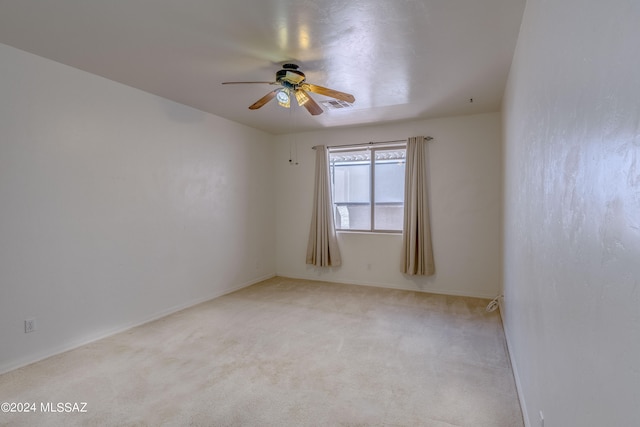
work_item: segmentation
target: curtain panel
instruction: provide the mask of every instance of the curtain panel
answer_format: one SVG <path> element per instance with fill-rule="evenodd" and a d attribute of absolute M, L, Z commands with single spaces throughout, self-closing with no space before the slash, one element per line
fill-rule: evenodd
<path fill-rule="evenodd" d="M 401 269 L 403 273 L 410 275 L 421 275 L 427 276 L 435 274 L 435 269 L 432 246 L 428 197 L 428 183 L 427 142 L 423 136 L 409 138 L 407 142 L 405 180 L 404 218 Z"/>
<path fill-rule="evenodd" d="M 330 181 L 330 173 L 328 164 L 328 152 L 325 146 L 321 145 L 315 147 L 316 153 L 315 180 L 312 216 L 306 258 L 306 263 L 312 265 L 321 267 L 341 265 L 341 256 L 338 246 L 333 213 L 333 205 Z"/>

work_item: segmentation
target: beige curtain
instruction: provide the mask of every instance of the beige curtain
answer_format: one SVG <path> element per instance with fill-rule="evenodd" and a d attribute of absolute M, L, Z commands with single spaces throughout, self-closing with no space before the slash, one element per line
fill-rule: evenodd
<path fill-rule="evenodd" d="M 435 274 L 435 268 L 433 256 L 428 205 L 427 159 L 427 142 L 423 136 L 409 138 L 407 142 L 405 180 L 404 218 L 401 272 L 410 275 L 421 275 L 427 276 Z"/>
<path fill-rule="evenodd" d="M 315 186 L 312 217 L 307 252 L 305 263 L 321 267 L 328 266 L 337 266 L 341 265 L 341 258 L 336 235 L 333 212 L 333 208 L 328 161 L 328 154 L 326 146 L 316 146 Z"/>

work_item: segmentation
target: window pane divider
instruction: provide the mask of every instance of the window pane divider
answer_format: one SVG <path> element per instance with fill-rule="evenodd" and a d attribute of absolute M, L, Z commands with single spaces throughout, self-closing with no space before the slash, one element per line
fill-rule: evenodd
<path fill-rule="evenodd" d="M 370 165 L 370 225 L 371 231 L 375 231 L 375 156 L 376 150 L 371 148 Z"/>

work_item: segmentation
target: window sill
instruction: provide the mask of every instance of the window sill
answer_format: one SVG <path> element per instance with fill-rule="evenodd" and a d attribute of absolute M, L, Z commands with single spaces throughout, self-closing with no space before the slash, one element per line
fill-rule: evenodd
<path fill-rule="evenodd" d="M 353 234 L 376 235 L 393 235 L 402 236 L 402 231 L 377 231 L 355 230 L 336 230 L 337 235 L 338 234 Z"/>

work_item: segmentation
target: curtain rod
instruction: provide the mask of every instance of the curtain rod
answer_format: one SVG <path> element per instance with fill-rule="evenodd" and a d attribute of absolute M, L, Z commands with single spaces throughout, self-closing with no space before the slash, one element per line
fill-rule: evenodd
<path fill-rule="evenodd" d="M 406 142 L 407 140 L 405 139 L 404 140 L 400 140 L 378 141 L 371 141 L 366 143 L 352 144 L 341 145 L 333 146 L 326 146 L 326 148 L 346 147 L 359 146 L 367 146 L 379 144 L 386 144 L 400 142 Z M 426 141 L 430 141 L 434 138 L 430 136 L 423 137 Z M 315 150 L 317 146 L 310 147 Z"/>

